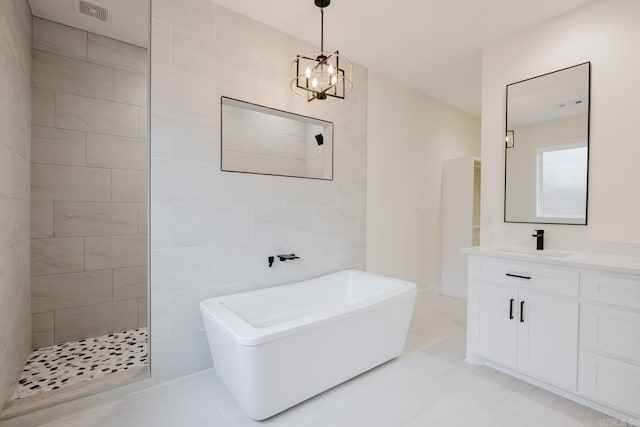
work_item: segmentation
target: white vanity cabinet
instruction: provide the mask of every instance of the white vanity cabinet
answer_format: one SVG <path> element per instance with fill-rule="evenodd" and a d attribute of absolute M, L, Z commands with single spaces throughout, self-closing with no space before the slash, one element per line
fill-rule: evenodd
<path fill-rule="evenodd" d="M 626 265 L 616 258 L 617 265 L 595 265 L 573 261 L 568 255 L 566 261 L 538 257 L 530 261 L 523 257 L 492 256 L 491 250 L 474 249 L 466 251 L 469 255 L 467 355 L 467 362 L 488 365 L 611 415 L 636 423 L 640 420 L 640 260 L 630 260 Z M 592 258 L 574 256 L 576 260 Z"/>
<path fill-rule="evenodd" d="M 491 259 L 474 257 L 469 264 L 469 329 L 471 345 L 475 353 L 488 360 L 566 389 L 575 391 L 577 387 L 578 320 L 578 278 L 575 272 L 540 267 L 533 264 L 497 261 Z"/>

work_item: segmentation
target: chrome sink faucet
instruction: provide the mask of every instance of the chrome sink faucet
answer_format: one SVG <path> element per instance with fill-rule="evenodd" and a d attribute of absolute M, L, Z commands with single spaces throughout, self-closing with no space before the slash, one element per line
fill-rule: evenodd
<path fill-rule="evenodd" d="M 544 248 L 544 231 L 543 229 L 533 230 L 537 234 L 533 234 L 532 237 L 537 237 L 536 244 L 536 249 L 539 250 L 543 250 Z"/>

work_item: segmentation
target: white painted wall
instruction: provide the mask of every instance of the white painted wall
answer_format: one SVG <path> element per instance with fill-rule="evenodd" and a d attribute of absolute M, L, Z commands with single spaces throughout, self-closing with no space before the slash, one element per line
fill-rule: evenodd
<path fill-rule="evenodd" d="M 206 0 L 154 0 L 152 4 L 151 77 L 151 211 L 150 222 L 151 258 L 150 270 L 151 304 L 151 358 L 152 378 L 161 381 L 193 372 L 212 366 L 198 302 L 211 297 L 290 283 L 346 268 L 364 268 L 364 255 L 366 115 L 366 68 L 355 67 L 355 90 L 347 99 L 308 102 L 289 91 L 290 64 L 297 54 L 312 51 L 313 46 Z M 334 122 L 334 181 L 328 181 L 226 172 L 220 172 L 220 99 L 221 95 Z M 271 269 L 267 266 L 267 256 L 295 252 L 301 259 L 284 263 L 277 261 Z"/>
<path fill-rule="evenodd" d="M 640 145 L 638 141 L 640 133 L 640 103 L 637 96 L 640 92 L 640 56 L 636 54 L 640 41 L 640 2 L 636 0 L 608 0 L 594 3 L 563 16 L 496 42 L 486 47 L 483 54 L 482 157 L 483 162 L 482 191 L 482 244 L 515 244 L 533 246 L 533 238 L 528 237 L 536 226 L 532 224 L 507 224 L 503 222 L 505 98 L 505 86 L 513 82 L 588 61 L 592 62 L 591 101 L 591 123 L 588 226 L 545 225 L 548 247 L 601 251 L 618 250 L 640 254 L 637 243 L 640 239 L 640 192 L 636 188 L 640 178 Z M 621 246 L 602 242 L 622 242 Z"/>
<path fill-rule="evenodd" d="M 367 270 L 415 282 L 421 288 L 440 287 L 441 243 L 441 198 L 442 162 L 446 159 L 479 155 L 480 125 L 479 119 L 381 75 L 369 71 L 367 133 L 367 241 L 366 262 Z"/>

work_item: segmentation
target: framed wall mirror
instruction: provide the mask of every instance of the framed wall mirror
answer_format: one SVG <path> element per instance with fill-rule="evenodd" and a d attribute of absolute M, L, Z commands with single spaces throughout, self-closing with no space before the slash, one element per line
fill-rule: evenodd
<path fill-rule="evenodd" d="M 590 62 L 571 67 L 507 85 L 506 90 L 505 171 L 505 222 L 587 225 L 590 83 Z"/>
<path fill-rule="evenodd" d="M 326 121 L 266 107 L 226 97 L 221 97 L 221 171 L 237 172 L 329 180 L 333 180 L 333 123 Z"/>

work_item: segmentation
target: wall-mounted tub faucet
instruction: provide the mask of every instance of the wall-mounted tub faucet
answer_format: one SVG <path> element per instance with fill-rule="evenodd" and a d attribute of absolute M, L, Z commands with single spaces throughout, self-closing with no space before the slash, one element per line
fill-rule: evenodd
<path fill-rule="evenodd" d="M 536 249 L 539 250 L 543 250 L 544 248 L 544 232 L 543 228 L 538 230 L 534 230 L 535 234 L 532 235 L 532 237 L 536 237 L 537 238 L 536 243 Z"/>
<path fill-rule="evenodd" d="M 300 257 L 299 257 L 292 253 L 293 254 L 281 254 L 274 256 L 269 256 L 268 259 L 268 267 L 271 268 L 275 260 L 275 257 L 279 257 L 277 258 L 282 262 L 289 260 L 300 259 Z"/>
<path fill-rule="evenodd" d="M 281 262 L 283 262 L 289 260 L 300 259 L 300 257 L 299 257 L 292 253 L 293 254 L 283 254 L 277 255 L 277 256 Z"/>

